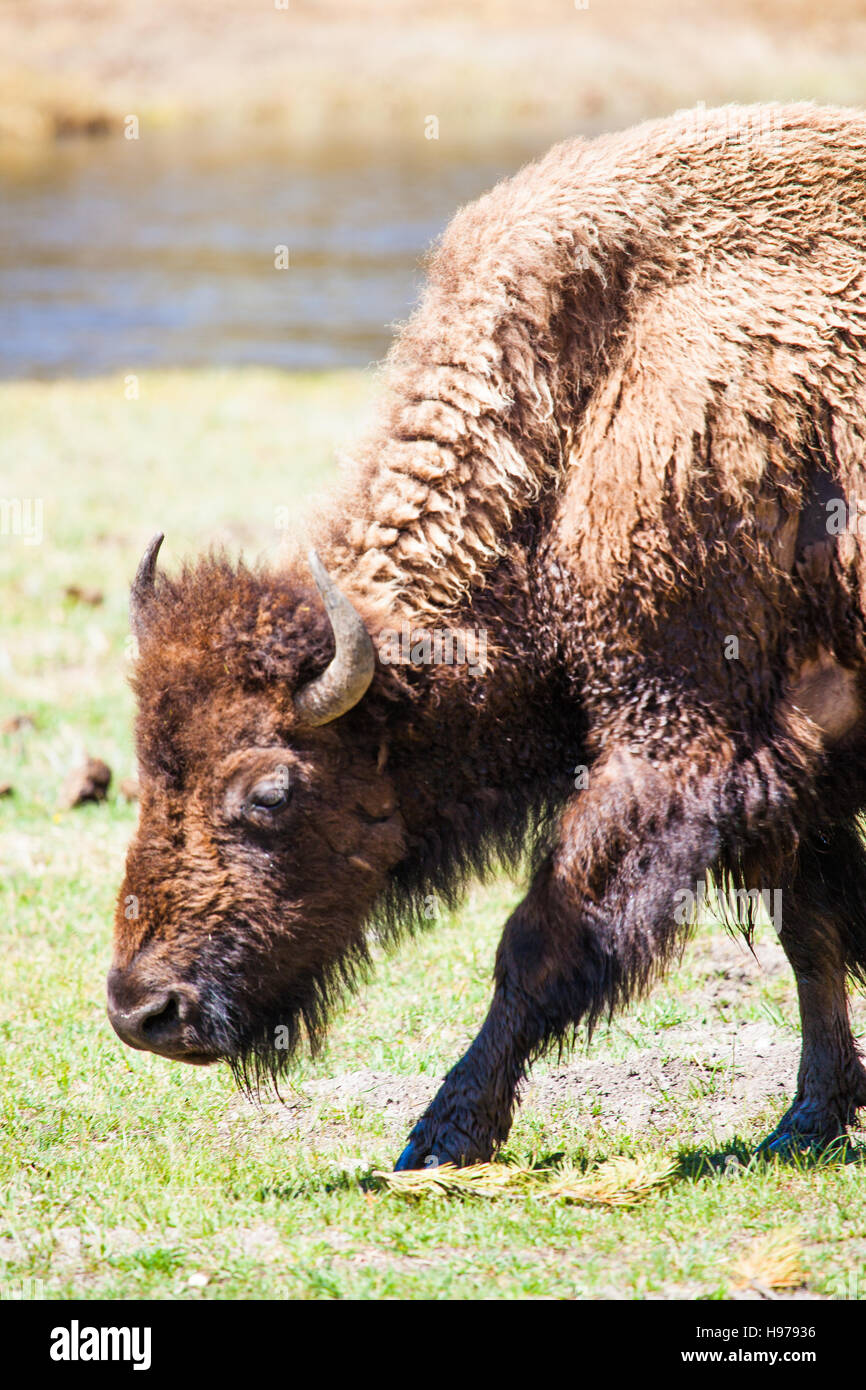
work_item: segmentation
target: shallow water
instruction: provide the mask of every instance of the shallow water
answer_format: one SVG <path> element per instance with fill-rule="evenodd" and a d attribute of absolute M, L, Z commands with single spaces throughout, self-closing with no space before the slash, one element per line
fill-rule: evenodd
<path fill-rule="evenodd" d="M 132 141 L 118 138 L 61 143 L 35 168 L 0 171 L 0 377 L 85 375 L 158 366 L 259 363 L 299 369 L 368 364 L 384 355 L 396 324 L 410 313 L 421 282 L 419 259 L 458 207 L 537 152 L 516 146 L 475 157 L 430 140 L 410 153 L 363 151 L 294 152 L 287 144 L 264 140 L 235 144 L 165 135 Z M 288 246 L 289 269 L 274 269 L 275 246 Z"/>

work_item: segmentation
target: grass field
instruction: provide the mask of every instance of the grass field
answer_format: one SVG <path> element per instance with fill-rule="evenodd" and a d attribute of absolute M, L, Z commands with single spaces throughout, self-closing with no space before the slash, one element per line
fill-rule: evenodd
<path fill-rule="evenodd" d="M 3 496 L 44 500 L 44 540 L 30 547 L 21 536 L 0 535 L 0 724 L 25 713 L 34 721 L 0 735 L 0 779 L 15 789 L 0 800 L 2 884 L 0 1294 L 36 1288 L 49 1298 L 426 1297 L 729 1297 L 744 1280 L 766 1287 L 782 1276 L 760 1244 L 770 1234 L 795 1253 L 794 1296 L 866 1297 L 866 1191 L 860 1142 L 819 1161 L 759 1162 L 751 1153 L 785 1106 L 794 1081 L 799 1040 L 791 979 L 769 924 L 761 933 L 756 959 L 715 925 L 701 927 L 679 972 L 570 1059 L 553 1059 L 537 1068 L 504 1156 L 524 1165 L 569 1161 L 583 1170 L 620 1154 L 677 1164 L 674 1183 L 629 1210 L 586 1207 L 529 1195 L 467 1201 L 391 1194 L 370 1176 L 393 1162 L 414 1119 L 484 1016 L 495 940 L 520 887 L 507 881 L 473 889 L 463 909 L 380 963 L 375 978 L 338 1019 L 324 1056 L 299 1063 L 283 1100 L 255 1107 L 234 1093 L 227 1071 L 189 1069 L 123 1048 L 106 1021 L 103 998 L 113 903 L 136 813 L 115 791 L 121 778 L 134 774 L 126 659 L 126 588 L 141 549 L 155 528 L 165 528 L 167 566 L 215 540 L 250 553 L 277 553 L 276 508 L 300 504 L 328 478 L 335 444 L 347 441 L 367 407 L 372 383 L 361 374 L 292 377 L 253 372 L 141 375 L 139 400 L 126 400 L 123 381 L 0 385 L 4 433 Z M 64 776 L 85 750 L 108 761 L 116 776 L 107 802 L 62 812 L 56 802 Z M 69 585 L 102 591 L 98 606 L 65 595 Z M 866 1009 L 856 1001 L 856 1028 L 866 1029 Z"/>

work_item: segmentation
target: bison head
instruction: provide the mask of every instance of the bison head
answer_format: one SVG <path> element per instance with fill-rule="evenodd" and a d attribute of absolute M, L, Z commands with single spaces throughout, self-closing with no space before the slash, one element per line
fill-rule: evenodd
<path fill-rule="evenodd" d="M 404 829 L 387 769 L 380 713 L 367 691 L 375 672 L 373 644 L 362 619 L 311 551 L 310 564 L 317 588 L 298 572 L 264 575 L 213 556 L 172 580 L 155 573 L 161 535 L 148 547 L 133 585 L 130 612 L 138 653 L 133 683 L 139 705 L 136 731 L 140 781 L 140 817 L 116 911 L 114 960 L 108 983 L 108 1014 L 118 1035 L 130 1045 L 196 1064 L 225 1059 L 248 1084 L 287 1062 L 304 1031 L 315 1044 L 331 1000 L 366 961 L 364 925 L 403 851 Z"/>

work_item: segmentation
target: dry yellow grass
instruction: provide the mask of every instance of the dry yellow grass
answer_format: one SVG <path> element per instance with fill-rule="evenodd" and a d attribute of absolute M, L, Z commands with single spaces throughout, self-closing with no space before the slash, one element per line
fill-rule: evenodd
<path fill-rule="evenodd" d="M 388 1190 L 412 1198 L 427 1196 L 468 1198 L 529 1195 L 594 1206 L 622 1207 L 635 1205 L 669 1184 L 677 1173 L 676 1165 L 662 1160 L 619 1157 L 602 1164 L 586 1174 L 570 1166 L 557 1169 L 553 1173 L 504 1164 L 486 1163 L 459 1168 L 449 1164 L 408 1172 L 376 1172 L 373 1177 Z"/>
<path fill-rule="evenodd" d="M 806 1281 L 807 1275 L 803 1268 L 802 1237 L 798 1227 L 784 1227 L 755 1237 L 740 1257 L 733 1271 L 735 1290 L 750 1288 L 758 1291 L 791 1289 L 802 1286 Z"/>

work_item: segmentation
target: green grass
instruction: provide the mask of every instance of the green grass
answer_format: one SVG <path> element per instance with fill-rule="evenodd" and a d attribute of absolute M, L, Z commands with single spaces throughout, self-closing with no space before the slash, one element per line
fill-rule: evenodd
<path fill-rule="evenodd" d="M 283 1098 L 256 1109 L 236 1095 L 226 1071 L 185 1068 L 123 1048 L 106 1023 L 103 1000 L 113 902 L 136 812 L 112 791 L 106 804 L 58 812 L 57 794 L 64 775 L 83 749 L 108 760 L 117 780 L 134 772 L 125 656 L 127 583 L 149 534 L 162 526 L 168 565 L 216 540 L 251 553 L 276 554 L 275 508 L 297 506 L 328 479 L 334 445 L 348 440 L 368 406 L 371 381 L 359 374 L 291 377 L 255 371 L 143 375 L 139 401 L 125 401 L 122 381 L 0 385 L 4 438 L 3 494 L 45 499 L 45 539 L 39 547 L 1 536 L 0 721 L 26 710 L 36 723 L 0 737 L 0 777 L 16 789 L 0 802 L 2 977 L 0 984 L 0 1294 L 38 1278 L 47 1297 L 701 1297 L 728 1297 L 736 1263 L 752 1238 L 781 1228 L 798 1227 L 810 1292 L 831 1296 L 866 1295 L 866 1188 L 859 1145 L 817 1163 L 758 1163 L 752 1149 L 785 1105 L 796 1061 L 796 1008 L 791 982 L 768 924 L 763 931 L 763 973 L 714 926 L 702 927 L 680 970 L 568 1061 L 540 1064 L 504 1156 L 523 1165 L 567 1158 L 582 1168 L 618 1154 L 669 1156 L 680 1163 L 675 1183 L 632 1210 L 595 1210 L 522 1196 L 475 1202 L 409 1200 L 376 1188 L 369 1175 L 392 1163 L 423 1100 L 474 1033 L 485 1011 L 495 941 L 521 887 L 505 881 L 472 891 L 462 909 L 378 964 L 375 977 L 337 1019 L 324 1056 L 299 1063 Z M 94 608 L 65 598 L 66 584 L 100 588 L 105 602 Z"/>

